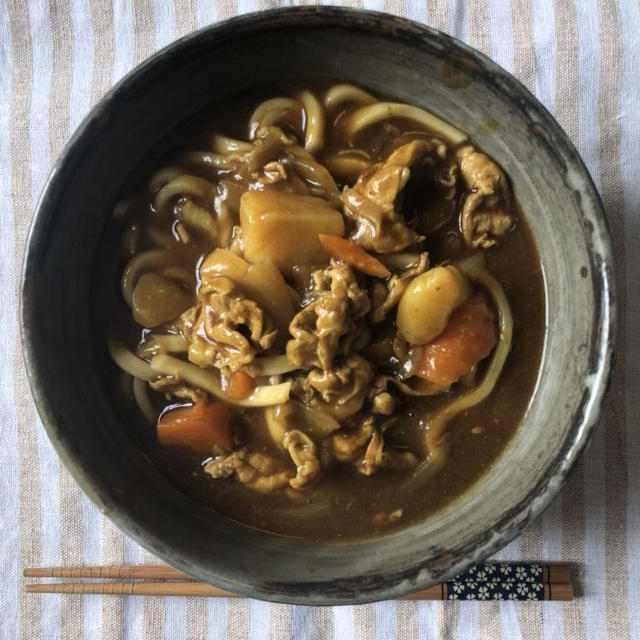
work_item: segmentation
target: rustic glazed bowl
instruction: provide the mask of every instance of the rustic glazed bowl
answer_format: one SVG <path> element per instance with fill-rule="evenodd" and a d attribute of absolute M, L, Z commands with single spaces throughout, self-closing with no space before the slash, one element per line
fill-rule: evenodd
<path fill-rule="evenodd" d="M 588 173 L 570 141 L 545 109 L 512 77 L 481 54 L 437 31 L 388 15 L 335 8 L 297 8 L 243 16 L 203 30 L 172 44 L 136 68 L 95 107 L 66 147 L 47 184 L 32 227 L 25 263 L 22 305 L 23 343 L 33 394 L 49 436 L 67 467 L 94 503 L 125 532 L 157 556 L 194 577 L 244 595 L 283 602 L 314 604 L 358 603 L 393 598 L 444 579 L 487 557 L 521 532 L 557 495 L 598 419 L 611 366 L 615 319 L 611 248 L 601 204 Z M 210 103 L 241 90 L 301 76 L 326 76 L 343 79 L 431 110 L 463 130 L 502 165 L 510 177 L 538 247 L 544 273 L 547 327 L 539 378 L 524 421 L 500 458 L 481 481 L 454 503 L 420 524 L 376 539 L 332 544 L 301 542 L 245 528 L 216 515 L 178 490 L 152 463 L 131 435 L 107 381 L 114 370 L 107 353 L 99 301 L 114 285 L 104 279 L 109 272 L 110 213 L 125 180 L 171 128 Z"/>

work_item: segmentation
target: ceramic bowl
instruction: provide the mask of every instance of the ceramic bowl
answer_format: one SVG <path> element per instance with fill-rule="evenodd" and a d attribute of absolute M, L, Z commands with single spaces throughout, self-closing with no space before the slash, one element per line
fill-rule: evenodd
<path fill-rule="evenodd" d="M 443 34 L 415 23 L 381 14 L 338 8 L 290 8 L 240 17 L 197 32 L 169 46 L 140 65 L 99 102 L 69 142 L 52 173 L 38 207 L 28 243 L 22 297 L 22 325 L 25 356 L 33 394 L 50 439 L 81 487 L 106 516 L 159 558 L 201 580 L 248 596 L 291 603 L 322 604 L 356 603 L 393 598 L 440 581 L 487 557 L 520 533 L 558 493 L 599 417 L 612 359 L 615 318 L 611 247 L 601 203 L 581 159 L 561 128 L 522 85 L 483 55 Z M 420 524 L 376 539 L 330 544 L 297 541 L 252 530 L 221 518 L 180 492 L 152 463 L 135 441 L 107 383 L 114 370 L 107 353 L 97 298 L 112 285 L 104 280 L 111 211 L 125 180 L 170 129 L 211 102 L 245 89 L 301 76 L 328 76 L 353 82 L 433 111 L 466 132 L 507 171 L 538 246 L 545 282 L 546 334 L 537 385 L 522 425 L 491 470 L 460 499 Z"/>

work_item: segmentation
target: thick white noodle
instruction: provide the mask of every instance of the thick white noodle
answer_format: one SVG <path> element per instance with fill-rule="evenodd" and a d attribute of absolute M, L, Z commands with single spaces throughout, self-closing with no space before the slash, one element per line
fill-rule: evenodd
<path fill-rule="evenodd" d="M 218 225 L 211 207 L 204 206 L 187 198 L 183 198 L 176 206 L 174 210 L 178 218 L 184 225 L 190 231 L 206 235 L 215 242 L 218 235 Z"/>
<path fill-rule="evenodd" d="M 165 354 L 158 354 L 150 362 L 151 368 L 157 373 L 174 377 L 209 393 L 214 396 L 231 404 L 247 407 L 262 407 L 280 404 L 288 401 L 291 385 L 291 381 L 274 385 L 256 387 L 249 397 L 242 399 L 232 398 L 222 390 L 218 375 L 201 367 Z"/>
<path fill-rule="evenodd" d="M 150 358 L 160 353 L 185 353 L 188 349 L 189 344 L 182 334 L 150 334 L 140 346 L 140 351 L 143 356 Z"/>
<path fill-rule="evenodd" d="M 194 200 L 203 205 L 211 208 L 217 193 L 215 185 L 210 181 L 196 176 L 188 175 L 182 175 L 175 178 L 161 188 L 154 198 L 154 207 L 157 212 L 162 214 L 168 212 L 169 208 L 177 198 L 184 197 Z"/>
<path fill-rule="evenodd" d="M 466 272 L 465 274 L 483 286 L 491 296 L 498 314 L 499 334 L 498 342 L 482 382 L 477 386 L 459 395 L 427 422 L 429 427 L 426 433 L 426 440 L 427 448 L 431 453 L 436 449 L 446 426 L 456 415 L 478 404 L 488 397 L 495 387 L 502 370 L 511 347 L 513 328 L 513 319 L 509 303 L 500 284 L 486 270 L 479 273 Z"/>
<path fill-rule="evenodd" d="M 155 379 L 159 376 L 150 366 L 147 362 L 136 356 L 127 348 L 117 342 L 109 341 L 108 348 L 111 358 L 118 367 L 135 378 L 147 381 Z"/>
<path fill-rule="evenodd" d="M 185 174 L 185 170 L 182 168 L 174 166 L 168 166 L 160 169 L 153 174 L 149 180 L 148 185 L 148 191 L 150 195 L 154 196 L 158 191 L 172 180 L 177 177 Z"/>
<path fill-rule="evenodd" d="M 348 84 L 338 84 L 330 88 L 326 93 L 324 97 L 324 105 L 327 110 L 331 111 L 335 109 L 339 106 L 345 103 L 350 103 L 366 105 L 375 103 L 378 100 L 369 94 L 356 86 Z"/>
<path fill-rule="evenodd" d="M 287 426 L 284 421 L 276 417 L 276 410 L 272 407 L 268 407 L 264 409 L 265 422 L 270 436 L 274 445 L 280 449 L 284 450 L 283 441 L 287 431 Z"/>
<path fill-rule="evenodd" d="M 324 159 L 324 163 L 327 167 L 332 175 L 338 179 L 353 184 L 363 172 L 371 166 L 372 163 L 361 157 L 336 154 L 332 156 Z"/>
<path fill-rule="evenodd" d="M 380 121 L 391 118 L 405 118 L 418 122 L 434 131 L 453 144 L 458 144 L 467 139 L 467 135 L 458 129 L 431 113 L 417 107 L 401 103 L 381 102 L 360 108 L 348 115 L 345 124 L 345 132 L 349 138 L 368 127 Z"/>
<path fill-rule="evenodd" d="M 133 396 L 141 412 L 150 423 L 155 424 L 157 415 L 149 398 L 147 388 L 147 382 L 139 378 L 135 377 L 133 380 Z"/>
<path fill-rule="evenodd" d="M 276 356 L 267 356 L 259 358 L 255 358 L 252 364 L 258 367 L 258 375 L 265 376 L 279 375 L 299 369 L 301 368 L 293 364 L 287 359 L 286 355 L 280 355 Z"/>
<path fill-rule="evenodd" d="M 227 170 L 233 167 L 233 159 L 225 155 L 215 153 L 208 151 L 198 151 L 192 150 L 183 152 L 178 156 L 178 160 L 189 167 L 205 171 L 207 175 L 213 170 Z"/>
<path fill-rule="evenodd" d="M 185 226 L 182 222 L 178 222 L 175 226 L 175 232 L 180 240 L 183 244 L 187 244 L 191 241 L 191 237 Z"/>
<path fill-rule="evenodd" d="M 252 140 L 260 127 L 265 126 L 273 125 L 289 115 L 291 111 L 300 110 L 301 106 L 300 102 L 291 98 L 280 97 L 264 101 L 255 109 L 249 120 L 249 136 Z"/>
<path fill-rule="evenodd" d="M 477 272 L 477 264 L 471 264 L 469 269 L 465 271 L 464 260 L 457 264 L 466 276 L 482 284 L 491 296 L 498 313 L 500 332 L 498 343 L 482 382 L 477 386 L 459 395 L 428 421 L 425 439 L 425 446 L 428 457 L 425 462 L 419 465 L 403 488 L 423 483 L 446 463 L 450 444 L 442 436 L 449 422 L 458 414 L 478 404 L 488 397 L 495 387 L 511 347 L 513 327 L 513 320 L 509 304 L 500 284 L 486 271 Z"/>
<path fill-rule="evenodd" d="M 305 113 L 304 136 L 304 147 L 309 153 L 314 154 L 323 148 L 325 140 L 325 127 L 326 125 L 324 108 L 313 93 L 308 90 L 304 90 L 299 93 L 299 98 L 302 103 Z"/>
<path fill-rule="evenodd" d="M 184 336 L 180 334 L 155 334 L 151 339 L 158 345 L 160 349 L 170 353 L 182 352 L 186 352 L 188 348 L 188 342 Z"/>
<path fill-rule="evenodd" d="M 212 135 L 211 140 L 211 145 L 212 149 L 216 154 L 225 155 L 236 153 L 246 153 L 251 151 L 252 147 L 251 143 L 231 138 L 217 133 Z"/>

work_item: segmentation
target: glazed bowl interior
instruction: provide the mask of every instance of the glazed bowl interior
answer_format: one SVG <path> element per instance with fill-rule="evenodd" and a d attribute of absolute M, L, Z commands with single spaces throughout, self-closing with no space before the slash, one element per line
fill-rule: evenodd
<path fill-rule="evenodd" d="M 575 150 L 552 118 L 514 79 L 478 53 L 437 32 L 389 16 L 348 10 L 316 8 L 278 11 L 239 18 L 195 34 L 169 47 L 143 64 L 100 103 L 68 145 L 43 195 L 29 242 L 23 293 L 23 334 L 27 364 L 34 395 L 51 440 L 85 492 L 118 525 L 157 556 L 200 579 L 246 595 L 287 602 L 323 604 L 369 601 L 394 597 L 440 580 L 483 558 L 518 534 L 556 495 L 596 421 L 610 366 L 614 317 L 609 240 L 598 196 Z M 301 542 L 252 530 L 217 516 L 176 489 L 134 442 L 106 381 L 113 369 L 106 348 L 101 312 L 113 287 L 114 259 L 110 214 L 124 183 L 173 127 L 204 107 L 240 91 L 285 80 L 323 76 L 338 78 L 431 110 L 470 134 L 471 138 L 502 165 L 511 180 L 538 247 L 544 275 L 547 327 L 538 381 L 524 421 L 500 458 L 479 483 L 448 507 L 418 525 L 378 538 L 342 544 Z"/>

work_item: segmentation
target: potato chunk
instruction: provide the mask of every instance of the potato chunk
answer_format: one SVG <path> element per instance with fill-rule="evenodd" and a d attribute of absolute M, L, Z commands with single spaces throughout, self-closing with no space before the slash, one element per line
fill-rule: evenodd
<path fill-rule="evenodd" d="M 455 266 L 436 266 L 419 275 L 410 282 L 399 301 L 396 320 L 398 330 L 409 343 L 419 345 L 428 343 L 441 333 L 445 328 L 452 312 L 465 301 L 469 294 L 469 287 L 465 278 Z"/>
<path fill-rule="evenodd" d="M 240 218 L 244 241 L 244 255 L 251 262 L 269 261 L 275 264 L 285 276 L 291 276 L 294 265 L 323 265 L 328 263 L 329 256 L 322 247 L 318 238 L 318 234 L 329 234 L 343 237 L 345 232 L 342 214 L 321 198 L 299 195 L 276 191 L 252 191 L 244 193 L 240 202 Z"/>

